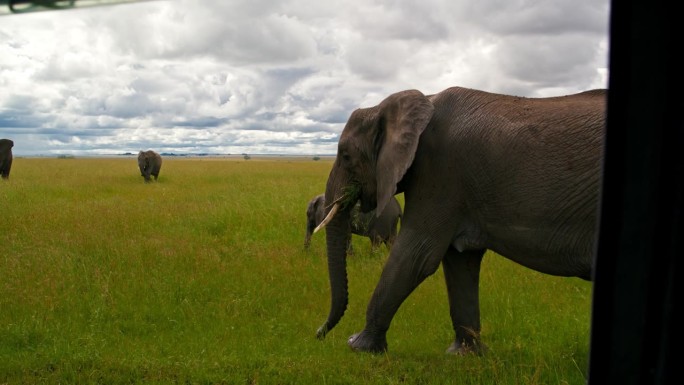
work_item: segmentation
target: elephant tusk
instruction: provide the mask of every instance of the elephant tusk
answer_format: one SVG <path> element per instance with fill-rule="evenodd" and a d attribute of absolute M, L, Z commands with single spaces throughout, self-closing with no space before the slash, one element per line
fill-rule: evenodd
<path fill-rule="evenodd" d="M 329 213 L 313 231 L 315 233 L 328 224 L 333 218 L 336 214 L 339 208 L 339 203 L 335 203 Z"/>

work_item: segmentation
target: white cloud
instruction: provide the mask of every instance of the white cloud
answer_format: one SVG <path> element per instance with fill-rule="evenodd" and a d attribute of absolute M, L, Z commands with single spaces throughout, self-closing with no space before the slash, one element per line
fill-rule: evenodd
<path fill-rule="evenodd" d="M 376 105 L 390 93 L 413 87 L 429 94 L 454 85 L 527 96 L 549 96 L 607 86 L 607 47 L 608 1 L 583 0 L 517 1 L 485 0 L 474 2 L 459 0 L 316 1 L 306 0 L 238 2 L 181 0 L 155 1 L 69 11 L 3 16 L 0 22 L 0 124 L 0 137 L 12 137 L 16 154 L 83 153 L 117 153 L 152 148 L 167 152 L 334 153 L 337 139 L 350 113 L 356 108 Z"/>

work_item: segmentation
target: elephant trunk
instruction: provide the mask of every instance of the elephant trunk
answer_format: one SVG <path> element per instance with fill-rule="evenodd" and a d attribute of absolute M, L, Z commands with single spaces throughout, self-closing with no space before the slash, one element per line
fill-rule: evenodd
<path fill-rule="evenodd" d="M 346 256 L 348 241 L 351 236 L 349 220 L 349 209 L 343 209 L 336 213 L 326 226 L 326 239 L 328 259 L 328 268 L 331 292 L 331 302 L 330 311 L 327 320 L 317 331 L 317 338 L 323 339 L 328 332 L 338 323 L 344 314 L 348 303 L 348 286 L 346 266 Z"/>
<path fill-rule="evenodd" d="M 326 225 L 326 238 L 328 266 L 331 294 L 331 306 L 327 321 L 317 330 L 317 338 L 323 339 L 327 333 L 335 327 L 345 313 L 348 302 L 348 286 L 346 264 L 346 259 L 349 242 L 351 238 L 350 214 L 352 208 L 358 200 L 360 191 L 358 184 L 349 180 L 348 175 L 342 167 L 336 162 L 329 176 L 326 188 L 325 199 L 328 205 L 326 209 L 327 215 L 314 232 Z"/>

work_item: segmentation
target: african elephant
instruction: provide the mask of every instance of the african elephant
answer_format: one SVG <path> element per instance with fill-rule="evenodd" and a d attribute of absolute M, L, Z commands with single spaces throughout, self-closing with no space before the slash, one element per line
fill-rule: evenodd
<path fill-rule="evenodd" d="M 140 169 L 141 174 L 144 178 L 146 183 L 151 181 L 150 175 L 154 176 L 154 180 L 156 181 L 158 177 L 162 163 L 162 159 L 160 155 L 154 151 L 150 150 L 146 151 L 140 151 L 138 155 L 138 165 Z"/>
<path fill-rule="evenodd" d="M 327 225 L 326 240 L 332 301 L 328 318 L 316 333 L 320 340 L 341 320 L 348 302 L 345 247 L 348 236 L 351 207 L 360 199 L 362 211 L 382 211 L 391 197 L 403 191 L 405 202 L 401 227 L 367 309 L 365 329 L 349 338 L 348 343 L 355 351 L 383 352 L 387 349 L 386 334 L 399 307 L 421 282 L 436 272 L 441 262 L 444 272 L 455 339 L 446 352 L 458 354 L 483 352 L 486 348 L 480 338 L 479 273 L 484 252 L 488 249 L 522 265 L 543 273 L 592 280 L 592 265 L 597 228 L 597 216 L 605 121 L 606 90 L 593 90 L 566 96 L 542 98 L 524 98 L 455 87 L 427 96 L 413 89 L 392 94 L 375 107 L 358 109 L 352 113 L 339 139 L 337 156 L 327 180 L 325 200 L 332 203 L 320 227 Z"/>
<path fill-rule="evenodd" d="M 14 144 L 12 140 L 8 139 L 0 139 L 0 177 L 3 179 L 8 179 L 13 161 L 12 148 Z"/>
<path fill-rule="evenodd" d="M 372 250 L 376 250 L 383 242 L 389 250 L 397 234 L 398 224 L 402 214 L 401 206 L 395 197 L 380 215 L 376 216 L 374 210 L 367 213 L 361 213 L 359 203 L 352 209 L 350 225 L 351 233 L 370 238 Z M 311 199 L 308 204 L 306 213 L 307 219 L 306 233 L 304 245 L 307 249 L 310 244 L 311 237 L 314 229 L 318 226 L 325 217 L 325 194 L 320 194 Z M 349 238 L 348 251 L 351 252 L 351 238 Z"/>

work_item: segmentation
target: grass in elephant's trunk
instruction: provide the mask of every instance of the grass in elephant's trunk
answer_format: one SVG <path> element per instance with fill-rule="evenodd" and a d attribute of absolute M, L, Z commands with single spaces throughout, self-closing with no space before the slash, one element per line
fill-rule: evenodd
<path fill-rule="evenodd" d="M 330 206 L 336 204 L 340 204 L 340 209 L 345 210 L 351 206 L 355 205 L 359 198 L 361 190 L 359 182 L 352 182 L 342 188 L 342 196 L 336 199 Z"/>

